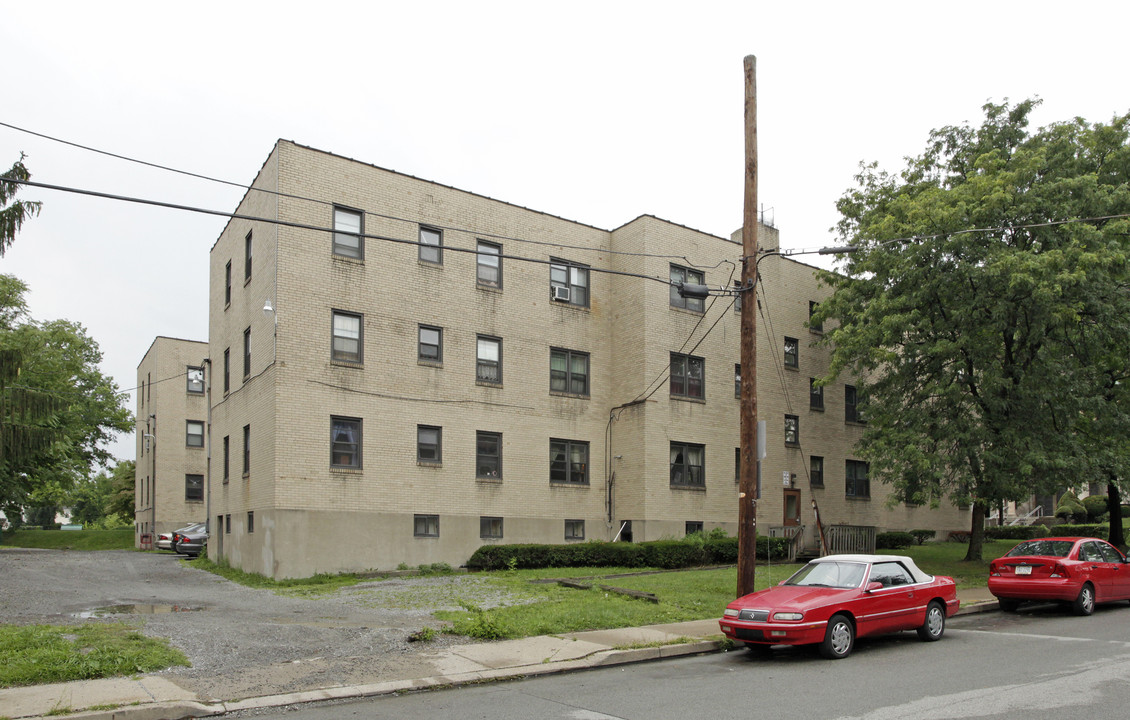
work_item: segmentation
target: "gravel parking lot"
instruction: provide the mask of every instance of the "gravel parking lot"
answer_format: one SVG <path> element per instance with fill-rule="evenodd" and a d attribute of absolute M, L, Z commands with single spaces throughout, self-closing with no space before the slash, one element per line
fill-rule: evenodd
<path fill-rule="evenodd" d="M 460 598 L 488 608 L 507 601 L 479 577 L 464 575 L 376 580 L 310 599 L 281 596 L 267 590 L 248 588 L 184 565 L 175 554 L 126 551 L 86 552 L 0 548 L 0 622 L 19 624 L 40 623 L 125 622 L 138 625 L 146 635 L 167 638 L 189 657 L 193 667 L 165 670 L 165 677 L 205 698 L 224 699 L 297 691 L 331 684 L 360 682 L 378 675 L 383 664 L 393 664 L 402 670 L 441 645 L 468 642 L 440 635 L 429 643 L 410 643 L 407 636 L 427 626 L 440 626 L 430 613 L 441 608 L 457 609 Z"/>

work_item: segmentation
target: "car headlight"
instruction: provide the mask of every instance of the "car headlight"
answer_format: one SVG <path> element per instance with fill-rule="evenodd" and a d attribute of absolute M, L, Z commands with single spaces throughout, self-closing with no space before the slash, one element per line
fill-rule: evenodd
<path fill-rule="evenodd" d="M 803 617 L 803 613 L 795 612 L 778 612 L 773 614 L 773 619 L 779 621 L 800 621 Z"/>
<path fill-rule="evenodd" d="M 738 617 L 740 613 L 739 609 L 727 608 L 724 611 L 724 617 Z"/>

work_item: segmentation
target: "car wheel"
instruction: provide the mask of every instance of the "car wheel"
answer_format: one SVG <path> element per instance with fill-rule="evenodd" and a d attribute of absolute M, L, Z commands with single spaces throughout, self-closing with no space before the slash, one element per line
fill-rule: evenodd
<path fill-rule="evenodd" d="M 1088 616 L 1093 613 L 1095 601 L 1094 590 L 1090 583 L 1085 583 L 1081 589 L 1079 594 L 1073 604 L 1072 608 L 1075 614 L 1081 616 Z"/>
<path fill-rule="evenodd" d="M 917 629 L 917 633 L 920 639 L 927 641 L 935 641 L 941 638 L 944 633 L 946 621 L 946 614 L 943 605 L 939 602 L 935 600 L 928 605 L 923 625 Z"/>
<path fill-rule="evenodd" d="M 854 643 L 854 626 L 848 617 L 838 613 L 830 619 L 827 626 L 825 637 L 819 648 L 822 656 L 829 659 L 841 659 L 848 656 L 852 651 Z"/>
<path fill-rule="evenodd" d="M 1020 605 L 1020 601 L 1012 599 L 998 598 L 999 607 L 1002 612 L 1009 613 L 1013 613 L 1017 611 Z"/>

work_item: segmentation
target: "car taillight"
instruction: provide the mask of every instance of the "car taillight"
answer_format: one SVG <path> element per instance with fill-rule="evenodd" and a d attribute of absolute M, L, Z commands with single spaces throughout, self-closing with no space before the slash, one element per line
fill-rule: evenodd
<path fill-rule="evenodd" d="M 994 564 L 990 565 L 990 576 L 1001 576 L 1000 566 Z"/>
<path fill-rule="evenodd" d="M 1052 569 L 1050 577 L 1055 578 L 1064 578 L 1068 577 L 1066 567 L 1059 563 L 1056 563 Z"/>

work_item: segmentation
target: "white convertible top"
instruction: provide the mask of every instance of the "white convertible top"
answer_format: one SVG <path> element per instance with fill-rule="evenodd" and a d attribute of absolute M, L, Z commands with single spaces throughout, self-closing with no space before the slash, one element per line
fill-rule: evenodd
<path fill-rule="evenodd" d="M 814 559 L 811 563 L 840 562 L 846 562 L 868 564 L 896 561 L 901 563 L 911 574 L 916 582 L 924 583 L 932 581 L 934 577 L 918 569 L 913 559 L 907 556 L 893 555 L 851 554 L 839 554 L 826 556 Z"/>

